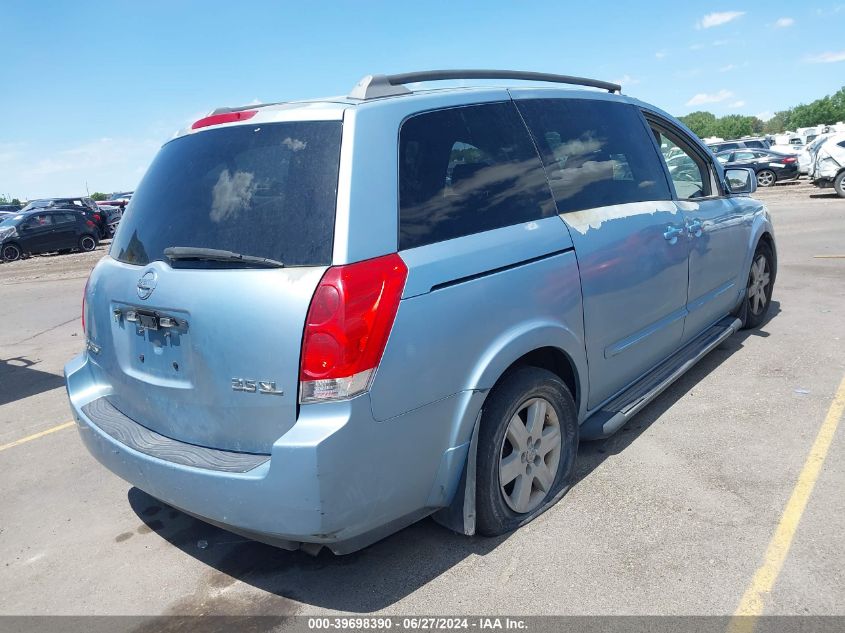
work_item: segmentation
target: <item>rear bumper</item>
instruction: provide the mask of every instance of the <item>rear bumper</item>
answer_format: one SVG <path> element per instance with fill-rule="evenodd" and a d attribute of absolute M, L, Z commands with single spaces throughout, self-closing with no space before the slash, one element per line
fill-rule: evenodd
<path fill-rule="evenodd" d="M 303 406 L 296 424 L 273 444 L 269 458 L 247 472 L 233 472 L 186 465 L 141 452 L 97 425 L 86 412 L 86 406 L 109 395 L 109 385 L 97 384 L 87 363 L 87 354 L 79 355 L 65 367 L 69 397 L 80 435 L 88 451 L 107 468 L 136 487 L 174 507 L 226 529 L 291 550 L 305 543 L 323 544 L 339 554 L 355 551 L 448 504 L 455 492 L 467 453 L 469 439 L 452 436 L 464 415 L 476 416 L 484 394 L 465 391 L 383 422 L 374 421 L 368 394 L 347 401 Z"/>

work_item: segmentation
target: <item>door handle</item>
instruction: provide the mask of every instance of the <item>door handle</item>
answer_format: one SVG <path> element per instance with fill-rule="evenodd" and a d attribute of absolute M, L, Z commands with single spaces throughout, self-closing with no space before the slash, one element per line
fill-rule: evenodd
<path fill-rule="evenodd" d="M 684 233 L 684 228 L 678 227 L 672 225 L 668 225 L 663 235 L 663 236 L 670 244 L 674 245 L 678 241 L 678 237 Z"/>
<path fill-rule="evenodd" d="M 686 229 L 690 237 L 701 237 L 702 233 L 702 223 L 699 219 L 694 219 L 686 224 Z"/>

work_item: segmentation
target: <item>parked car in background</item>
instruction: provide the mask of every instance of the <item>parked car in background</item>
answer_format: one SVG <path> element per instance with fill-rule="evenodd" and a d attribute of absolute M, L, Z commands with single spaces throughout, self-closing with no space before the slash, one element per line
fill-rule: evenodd
<path fill-rule="evenodd" d="M 23 211 L 0 221 L 0 257 L 7 261 L 15 261 L 25 255 L 76 249 L 83 251 L 90 251 L 95 249 L 98 243 L 98 229 L 94 222 L 78 212 L 70 209 L 37 208 L 27 211 Z"/>
<path fill-rule="evenodd" d="M 811 148 L 811 163 L 809 176 L 814 185 L 820 188 L 826 188 L 833 187 L 840 197 L 845 198 L 845 134 L 839 133 L 827 136 Z"/>
<path fill-rule="evenodd" d="M 19 212 L 22 208 L 23 205 L 19 204 L 5 203 L 0 205 L 0 213 L 12 213 Z"/>
<path fill-rule="evenodd" d="M 118 207 L 122 209 L 127 205 L 131 198 L 133 192 L 122 192 L 118 193 L 113 193 L 105 200 L 96 201 L 96 204 L 100 206 L 109 206 Z"/>
<path fill-rule="evenodd" d="M 769 150 L 742 149 L 723 152 L 716 155 L 717 160 L 727 167 L 744 167 L 753 169 L 756 174 L 758 185 L 769 188 L 778 182 L 793 180 L 799 177 L 798 158 L 793 154 L 784 154 Z"/>
<path fill-rule="evenodd" d="M 107 228 L 106 233 L 106 237 L 111 238 L 114 234 L 123 214 L 123 207 L 119 206 L 104 205 L 98 202 L 99 209 L 102 214 L 104 214 Z"/>
<path fill-rule="evenodd" d="M 754 138 L 731 140 L 709 144 L 708 146 L 713 153 L 716 154 L 724 151 L 745 148 L 768 149 L 770 144 L 767 138 L 759 137 L 761 138 Z"/>
<path fill-rule="evenodd" d="M 756 186 L 751 168 L 725 169 L 683 124 L 659 109 L 621 94 L 618 84 L 535 73 L 474 70 L 365 77 L 346 98 L 217 110 L 164 144 L 143 179 L 109 253 L 93 269 L 84 292 L 85 351 L 65 366 L 69 398 L 81 440 L 104 466 L 156 498 L 216 525 L 288 549 L 355 551 L 428 515 L 464 534 L 500 535 L 523 526 L 557 502 L 575 481 L 578 440 L 608 437 L 735 330 L 764 323 L 777 273 L 771 217 L 763 203 L 748 196 Z M 517 79 L 585 85 L 611 92 L 517 86 L 410 91 L 417 82 L 460 79 Z M 664 158 L 676 147 L 696 168 L 670 171 Z"/>
<path fill-rule="evenodd" d="M 95 201 L 89 197 L 65 197 L 63 198 L 47 198 L 34 200 L 28 203 L 21 211 L 27 211 L 44 208 L 59 208 L 73 210 L 83 213 L 87 218 L 95 223 L 98 229 L 99 239 L 103 239 L 108 237 L 108 222 L 106 213 L 102 211 Z"/>

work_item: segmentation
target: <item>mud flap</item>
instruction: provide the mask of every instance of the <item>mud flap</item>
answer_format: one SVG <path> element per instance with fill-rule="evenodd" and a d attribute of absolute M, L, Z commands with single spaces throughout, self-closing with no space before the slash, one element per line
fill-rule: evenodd
<path fill-rule="evenodd" d="M 460 479 L 457 490 L 451 503 L 432 515 L 433 519 L 441 525 L 460 534 L 471 536 L 475 534 L 476 512 L 476 462 L 478 435 L 483 408 L 479 412 L 475 421 L 465 466 Z"/>

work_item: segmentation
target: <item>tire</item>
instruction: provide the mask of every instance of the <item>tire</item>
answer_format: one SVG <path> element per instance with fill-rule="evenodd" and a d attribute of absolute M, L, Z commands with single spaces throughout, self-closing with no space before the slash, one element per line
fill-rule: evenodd
<path fill-rule="evenodd" d="M 777 182 L 777 178 L 775 174 L 770 170 L 765 169 L 761 170 L 757 173 L 757 181 L 759 186 L 765 187 L 769 187 L 773 186 Z"/>
<path fill-rule="evenodd" d="M 96 238 L 93 235 L 87 234 L 80 237 L 79 242 L 79 249 L 84 252 L 89 252 L 95 250 L 97 246 L 98 242 Z"/>
<path fill-rule="evenodd" d="M 2 248 L 2 253 L 0 253 L 0 259 L 7 261 L 17 261 L 22 257 L 23 253 L 19 245 L 12 243 L 8 243 L 10 244 L 5 244 Z"/>
<path fill-rule="evenodd" d="M 768 243 L 761 241 L 756 248 L 748 278 L 745 295 L 745 304 L 744 308 L 745 316 L 743 328 L 748 329 L 759 327 L 765 319 L 771 303 L 771 299 L 776 273 L 774 253 Z"/>
<path fill-rule="evenodd" d="M 834 181 L 834 187 L 837 194 L 840 198 L 845 198 L 845 171 L 841 171 L 836 177 Z"/>
<path fill-rule="evenodd" d="M 480 425 L 477 448 L 476 495 L 477 531 L 484 536 L 496 536 L 516 529 L 538 516 L 567 491 L 573 483 L 578 443 L 578 422 L 574 401 L 566 385 L 554 373 L 534 367 L 521 367 L 506 375 L 494 389 L 485 403 Z M 542 428 L 530 428 L 532 416 L 536 420 L 543 414 Z M 549 444 L 541 443 L 541 437 L 549 438 Z M 512 479 L 502 484 L 509 474 L 515 475 Z M 504 466 L 508 472 L 499 478 Z M 557 427 L 557 442 L 553 439 Z M 521 425 L 524 436 L 516 425 Z"/>

